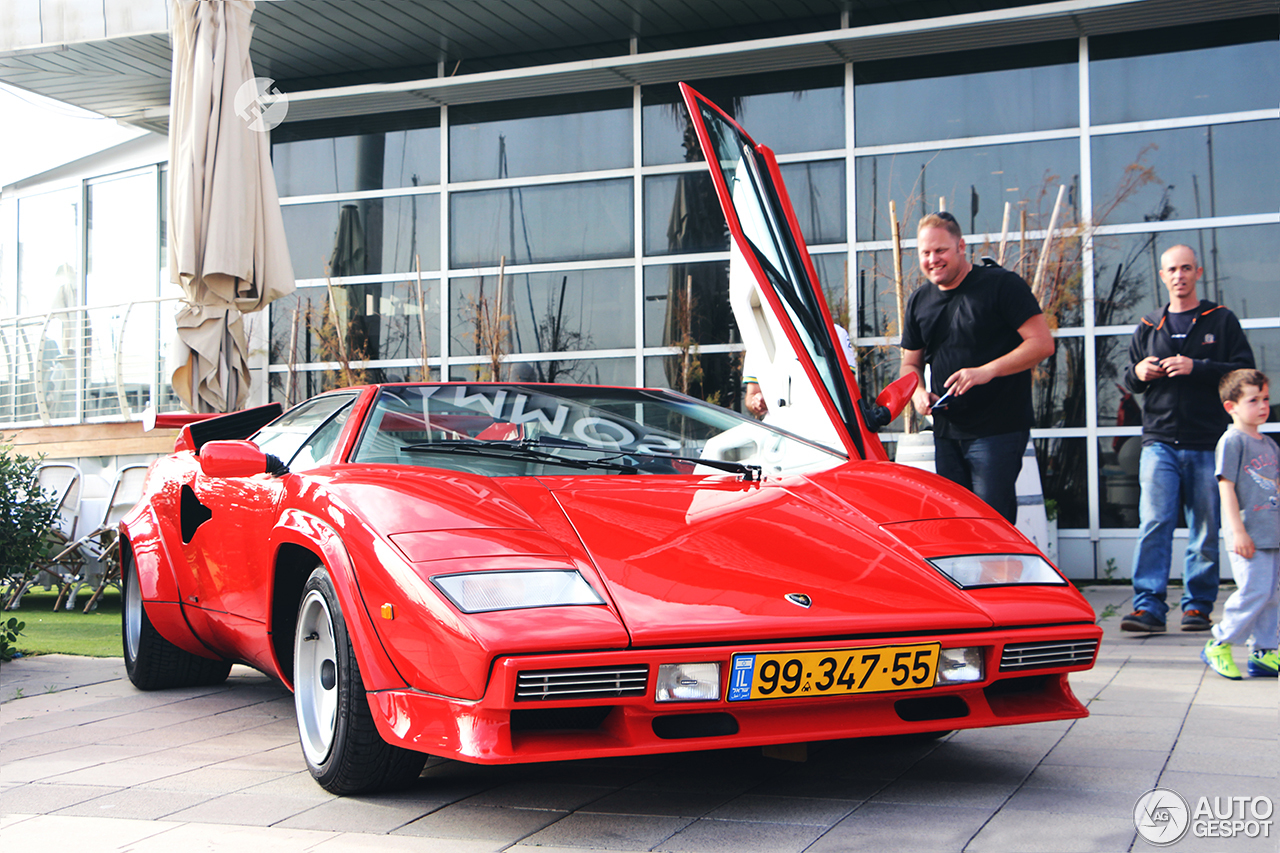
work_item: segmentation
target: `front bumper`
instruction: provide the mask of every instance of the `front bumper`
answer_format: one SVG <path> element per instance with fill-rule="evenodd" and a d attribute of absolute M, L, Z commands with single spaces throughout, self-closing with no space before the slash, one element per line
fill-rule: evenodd
<path fill-rule="evenodd" d="M 1092 668 L 1102 631 L 1092 624 L 1001 631 L 998 636 L 981 632 L 936 637 L 840 642 L 771 644 L 766 648 L 779 651 L 941 641 L 944 647 L 981 646 L 987 649 L 985 677 L 981 682 L 917 690 L 794 699 L 657 703 L 653 698 L 653 681 L 659 664 L 687 661 L 722 661 L 722 678 L 728 678 L 732 654 L 748 650 L 740 646 L 559 654 L 498 658 L 483 699 L 468 701 L 403 689 L 369 692 L 370 705 L 382 736 L 390 743 L 421 752 L 481 764 L 523 763 L 792 743 L 1018 724 L 1085 717 L 1088 713 L 1069 688 L 1067 673 Z M 649 668 L 643 695 L 580 699 L 516 700 L 516 688 L 520 672 L 624 666 Z M 1017 649 L 1062 643 L 1088 650 L 1073 665 L 1040 667 Z"/>

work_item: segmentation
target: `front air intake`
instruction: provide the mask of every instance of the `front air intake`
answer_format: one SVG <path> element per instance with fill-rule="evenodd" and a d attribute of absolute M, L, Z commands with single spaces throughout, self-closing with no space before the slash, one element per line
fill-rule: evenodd
<path fill-rule="evenodd" d="M 1093 659 L 1099 642 L 1095 639 L 1022 643 L 1006 645 L 1001 656 L 1000 672 L 1018 671 L 1054 667 L 1088 665 Z"/>
<path fill-rule="evenodd" d="M 604 698 L 633 697 L 645 695 L 648 676 L 648 665 L 625 667 L 610 667 L 522 672 L 518 674 L 515 695 L 516 701 L 544 701 L 570 699 L 574 700 Z"/>
<path fill-rule="evenodd" d="M 652 721 L 652 728 L 656 736 L 663 739 L 684 739 L 732 736 L 739 732 L 739 725 L 735 717 L 730 714 L 722 712 L 678 714 L 655 717 Z"/>

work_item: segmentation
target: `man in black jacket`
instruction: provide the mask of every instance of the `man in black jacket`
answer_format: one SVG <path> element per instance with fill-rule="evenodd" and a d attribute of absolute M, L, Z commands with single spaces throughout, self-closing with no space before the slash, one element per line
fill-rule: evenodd
<path fill-rule="evenodd" d="M 1217 387 L 1221 377 L 1234 369 L 1255 367 L 1253 353 L 1236 317 L 1227 308 L 1197 297 L 1196 285 L 1203 272 L 1192 249 L 1178 244 L 1162 254 L 1160 275 L 1170 294 L 1169 305 L 1142 318 L 1134 332 L 1123 382 L 1130 391 L 1142 394 L 1143 428 L 1139 475 L 1141 491 L 1139 510 L 1140 528 L 1133 561 L 1134 611 L 1121 620 L 1121 630 L 1154 634 L 1166 630 L 1166 593 L 1172 557 L 1172 539 L 1181 505 L 1190 531 L 1184 563 L 1181 628 L 1185 631 L 1208 631 L 1219 582 L 1219 544 L 1220 510 L 1214 464 L 1214 446 L 1230 421 L 1219 401 Z"/>

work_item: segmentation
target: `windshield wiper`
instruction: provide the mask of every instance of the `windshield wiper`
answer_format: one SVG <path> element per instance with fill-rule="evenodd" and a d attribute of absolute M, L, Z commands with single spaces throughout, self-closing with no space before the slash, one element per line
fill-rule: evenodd
<path fill-rule="evenodd" d="M 451 453 L 498 458 L 522 457 L 580 469 L 603 468 L 634 474 L 642 471 L 641 467 L 622 460 L 639 459 L 654 462 L 682 461 L 740 475 L 748 482 L 763 480 L 762 466 L 723 460 L 633 451 L 615 451 L 553 436 L 544 436 L 539 438 L 508 441 L 467 439 L 441 441 L 409 445 L 400 449 L 405 451 Z M 594 459 L 574 459 L 537 449 L 538 447 L 563 448 L 610 454 Z"/>
<path fill-rule="evenodd" d="M 762 466 L 729 461 L 638 451 L 611 451 L 601 447 L 594 447 L 581 442 L 550 436 L 544 436 L 534 439 L 527 439 L 519 442 L 522 446 L 535 445 L 554 447 L 565 447 L 613 454 L 601 458 L 597 461 L 608 462 L 614 459 L 639 458 L 651 461 L 680 461 L 703 465 L 731 473 L 741 474 L 747 481 L 762 481 Z"/>
<path fill-rule="evenodd" d="M 702 465 L 730 473 L 740 474 L 746 482 L 763 481 L 763 470 L 761 466 L 723 460 L 644 452 L 624 451 L 615 453 L 613 457 L 605 457 L 600 461 L 606 461 L 612 458 L 636 458 L 654 461 L 678 461 Z"/>
<path fill-rule="evenodd" d="M 409 452 L 430 452 L 468 455 L 500 459 L 523 458 L 584 470 L 593 468 L 615 470 L 629 474 L 639 474 L 639 467 L 627 463 L 605 459 L 574 459 L 537 449 L 537 446 L 592 450 L 588 445 L 561 439 L 541 438 L 516 441 L 449 440 L 403 446 L 401 450 Z"/>

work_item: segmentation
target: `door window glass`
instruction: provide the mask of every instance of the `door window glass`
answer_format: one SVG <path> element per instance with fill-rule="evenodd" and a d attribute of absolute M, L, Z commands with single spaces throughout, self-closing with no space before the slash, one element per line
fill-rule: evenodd
<path fill-rule="evenodd" d="M 356 394 L 334 394 L 304 402 L 261 429 L 252 439 L 260 449 L 277 457 L 291 465 L 291 461 L 301 448 L 308 444 L 308 440 L 337 413 L 351 406 L 356 398 Z M 314 453 L 322 453 L 321 445 L 316 445 Z M 313 454 L 308 454 L 308 458 L 314 460 Z"/>

